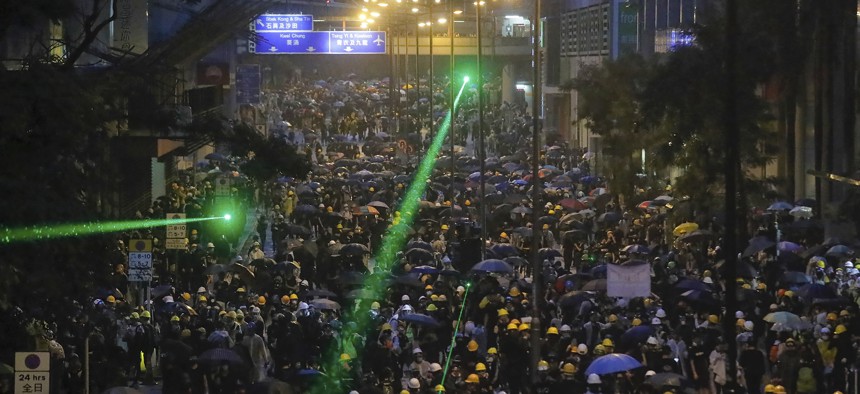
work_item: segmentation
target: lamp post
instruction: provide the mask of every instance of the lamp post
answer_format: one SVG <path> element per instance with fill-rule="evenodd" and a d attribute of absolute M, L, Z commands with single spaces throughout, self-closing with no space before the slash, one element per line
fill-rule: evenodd
<path fill-rule="evenodd" d="M 455 159 L 455 145 L 456 115 L 454 106 L 455 94 L 454 82 L 455 78 L 454 70 L 455 64 L 455 53 L 454 13 L 453 0 L 448 2 L 448 10 L 450 18 L 450 22 L 448 28 L 450 43 L 450 57 L 449 98 L 450 123 L 449 128 L 450 146 L 451 172 L 450 197 L 452 213 L 450 216 L 451 221 L 450 228 L 454 229 L 453 201 L 455 193 L 454 183 Z"/>
<path fill-rule="evenodd" d="M 532 349 L 540 349 L 541 322 L 540 317 L 543 294 L 542 262 L 540 260 L 538 251 L 542 233 L 537 229 L 540 213 L 538 208 L 541 194 L 541 185 L 538 178 L 540 150 L 540 121 L 539 117 L 541 76 L 540 71 L 541 62 L 540 57 L 540 34 L 541 0 L 534 0 L 534 13 L 532 21 L 532 44 L 533 90 L 532 113 L 532 206 L 532 221 L 533 225 L 531 250 L 533 282 L 532 280 L 532 289 L 533 300 L 532 304 L 531 345 Z M 537 367 L 541 356 L 539 352 L 531 351 L 531 382 L 538 382 Z"/>
<path fill-rule="evenodd" d="M 477 65 L 478 105 L 478 154 L 480 173 L 480 183 L 479 187 L 480 193 L 481 248 L 481 258 L 485 260 L 486 250 L 487 228 L 485 199 L 486 195 L 485 182 L 486 184 L 485 163 L 486 159 L 485 140 L 484 110 L 483 105 L 484 96 L 483 91 L 483 79 L 482 58 L 483 54 L 482 29 L 482 21 L 481 16 L 483 12 L 482 6 L 486 3 L 482 0 L 475 1 L 476 9 L 477 41 Z"/>

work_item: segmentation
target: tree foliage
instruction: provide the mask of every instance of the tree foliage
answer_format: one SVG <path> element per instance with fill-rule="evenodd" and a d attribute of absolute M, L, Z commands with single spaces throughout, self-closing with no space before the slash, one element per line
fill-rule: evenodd
<path fill-rule="evenodd" d="M 288 176 L 301 179 L 306 178 L 311 169 L 311 163 L 304 153 L 298 152 L 295 147 L 284 140 L 273 136 L 265 137 L 252 127 L 243 123 L 238 123 L 226 132 L 214 135 L 215 141 L 227 145 L 234 155 L 247 158 L 241 166 L 242 171 L 252 179 L 259 183 L 273 180 L 279 176 Z"/>
<path fill-rule="evenodd" d="M 656 56 L 656 62 L 648 63 L 636 57 L 621 58 L 587 70 L 573 84 L 582 98 L 580 113 L 594 132 L 608 138 L 605 143 L 612 146 L 614 155 L 622 159 L 611 170 L 615 176 L 630 174 L 626 158 L 639 147 L 646 149 L 650 168 L 660 171 L 675 168 L 681 174 L 675 181 L 676 193 L 693 197 L 697 206 L 707 206 L 713 197 L 722 193 L 725 151 L 723 134 L 724 122 L 725 75 L 724 62 L 725 43 L 721 18 L 716 18 L 709 25 L 696 28 L 696 45 Z M 778 146 L 769 106 L 758 93 L 757 88 L 772 76 L 775 69 L 774 52 L 777 47 L 774 36 L 755 25 L 755 19 L 748 16 L 742 19 L 741 35 L 746 38 L 740 41 L 738 62 L 736 99 L 740 128 L 740 162 L 737 169 L 743 177 L 750 168 L 764 165 L 774 158 Z M 757 183 L 746 177 L 741 186 L 742 192 Z M 618 191 L 624 194 L 629 188 Z"/>

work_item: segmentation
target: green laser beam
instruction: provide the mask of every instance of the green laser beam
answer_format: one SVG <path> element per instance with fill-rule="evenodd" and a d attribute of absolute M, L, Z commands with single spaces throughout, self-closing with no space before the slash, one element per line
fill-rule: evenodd
<path fill-rule="evenodd" d="M 455 346 L 456 340 L 456 334 L 460 327 L 463 315 L 465 308 L 465 303 L 469 293 L 471 286 L 470 282 L 465 285 L 465 290 L 457 322 L 454 333 L 455 335 L 453 335 L 446 358 L 445 365 L 443 373 L 443 377 L 440 384 L 444 386 L 448 373 L 453 351 Z"/>
<path fill-rule="evenodd" d="M 449 112 L 439 129 L 420 164 L 410 185 L 399 207 L 400 220 L 389 228 L 383 238 L 382 245 L 377 253 L 375 271 L 389 271 L 391 266 L 396 262 L 397 252 L 401 251 L 408 238 L 410 229 L 415 219 L 421 197 L 426 189 L 429 178 L 435 165 L 436 157 L 440 152 L 453 120 Z M 333 382 L 341 382 L 346 379 L 345 370 L 338 365 L 339 361 L 328 360 L 326 371 Z M 379 275 L 373 275 L 364 284 L 364 288 L 368 289 L 374 296 L 378 296 L 386 286 Z M 357 332 L 367 332 L 369 314 L 358 314 L 356 318 Z M 453 108 L 457 107 L 465 87 L 463 83 L 454 101 Z M 315 387 L 313 392 L 323 394 L 328 392 L 322 387 Z"/>
<path fill-rule="evenodd" d="M 213 220 L 230 220 L 228 214 L 223 216 L 179 219 L 167 219 L 99 222 L 64 224 L 34 226 L 19 228 L 5 228 L 0 231 L 0 244 L 8 244 L 18 242 L 35 241 L 71 237 L 77 237 L 95 234 L 116 232 L 135 229 Z"/>

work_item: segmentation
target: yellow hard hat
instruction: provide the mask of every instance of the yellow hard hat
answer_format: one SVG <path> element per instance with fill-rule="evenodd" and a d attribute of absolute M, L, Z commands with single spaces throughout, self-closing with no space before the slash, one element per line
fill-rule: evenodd
<path fill-rule="evenodd" d="M 329 205 L 326 209 L 328 213 L 333 212 L 333 208 L 330 206 Z"/>
<path fill-rule="evenodd" d="M 760 290 L 765 290 L 767 289 L 767 285 L 763 282 L 759 282 L 757 285 L 757 289 Z"/>
<path fill-rule="evenodd" d="M 426 307 L 426 311 L 431 312 L 439 310 L 435 304 L 430 304 Z"/>
<path fill-rule="evenodd" d="M 140 317 L 145 319 L 149 319 L 151 316 L 150 312 L 145 310 L 140 315 Z"/>
<path fill-rule="evenodd" d="M 613 314 L 610 314 L 608 318 L 608 321 L 612 323 L 617 322 L 618 318 L 617 315 Z"/>
<path fill-rule="evenodd" d="M 509 238 L 508 237 L 508 234 L 506 232 L 502 232 L 500 235 L 500 238 L 505 239 Z"/>
<path fill-rule="evenodd" d="M 135 319 L 135 320 L 140 318 L 139 314 L 136 312 L 132 312 L 130 316 L 132 318 L 130 319 Z"/>
<path fill-rule="evenodd" d="M 736 326 L 741 327 L 743 327 L 746 321 L 744 320 L 746 319 L 738 318 L 736 322 Z"/>
<path fill-rule="evenodd" d="M 283 295 L 280 300 L 282 304 L 288 304 L 290 302 L 290 298 L 289 295 Z"/>
<path fill-rule="evenodd" d="M 848 317 L 850 314 L 848 310 L 843 309 L 843 310 L 840 311 L 839 314 L 840 317 Z"/>
<path fill-rule="evenodd" d="M 544 224 L 542 228 L 545 230 L 549 229 L 549 224 Z"/>
<path fill-rule="evenodd" d="M 838 317 L 836 313 L 831 312 L 826 315 L 826 319 L 829 321 L 834 321 L 838 319 Z"/>
<path fill-rule="evenodd" d="M 352 360 L 350 359 L 352 358 L 348 355 L 350 354 L 342 353 L 339 358 L 341 362 L 348 361 Z"/>
<path fill-rule="evenodd" d="M 520 295 L 520 291 L 518 288 L 514 287 L 512 287 L 511 289 L 510 287 L 509 294 L 510 296 L 515 297 Z"/>
<path fill-rule="evenodd" d="M 508 309 L 501 308 L 503 309 L 499 309 L 498 312 L 497 311 L 499 317 L 504 316 L 508 316 L 509 314 L 507 310 Z"/>
<path fill-rule="evenodd" d="M 642 322 L 641 323 L 641 319 L 638 318 L 634 318 L 631 323 L 633 327 L 634 326 L 640 326 Z"/>
<path fill-rule="evenodd" d="M 479 346 L 477 342 L 473 340 L 470 340 L 467 345 L 467 349 L 471 352 L 473 352 L 477 351 Z"/>
<path fill-rule="evenodd" d="M 553 326 L 548 328 L 546 334 L 548 335 L 552 334 L 557 335 L 559 334 L 558 328 L 557 328 Z"/>
<path fill-rule="evenodd" d="M 340 223 L 337 224 L 337 229 L 342 229 L 344 228 L 342 224 Z"/>
<path fill-rule="evenodd" d="M 781 385 L 776 385 L 774 388 L 774 393 L 780 394 L 781 393 L 786 393 L 786 389 Z"/>
<path fill-rule="evenodd" d="M 614 347 L 614 344 L 612 340 L 608 338 L 606 338 L 600 343 L 605 347 Z"/>
<path fill-rule="evenodd" d="M 518 329 L 518 325 L 512 322 L 508 324 L 507 327 L 508 330 L 516 330 Z"/>
<path fill-rule="evenodd" d="M 259 296 L 257 300 L 257 302 L 261 305 L 265 305 L 266 303 L 266 298 L 263 296 Z"/>
<path fill-rule="evenodd" d="M 538 368 L 539 370 L 543 369 L 547 369 L 549 368 L 549 364 L 548 362 L 544 360 L 540 360 L 538 364 Z"/>
<path fill-rule="evenodd" d="M 173 315 L 170 320 L 172 322 L 176 322 L 180 321 L 180 318 L 178 316 L 174 315 Z"/>
<path fill-rule="evenodd" d="M 374 187 L 370 187 L 369 190 L 369 192 L 374 192 L 375 190 L 375 188 Z"/>
<path fill-rule="evenodd" d="M 241 287 L 236 290 L 236 291 L 240 293 L 245 293 L 246 291 L 247 290 L 243 287 Z"/>
<path fill-rule="evenodd" d="M 821 260 L 818 260 L 817 265 L 820 268 L 825 268 L 826 266 L 826 265 L 825 261 Z"/>
<path fill-rule="evenodd" d="M 517 325 L 517 327 L 520 323 L 520 320 L 515 318 L 516 319 L 512 319 L 510 322 Z"/>
<path fill-rule="evenodd" d="M 519 331 L 524 331 L 529 329 L 530 328 L 529 324 L 525 323 L 523 323 L 519 325 L 518 328 Z"/>
<path fill-rule="evenodd" d="M 198 301 L 205 302 L 207 301 L 207 297 L 203 295 L 202 295 L 198 297 Z"/>
<path fill-rule="evenodd" d="M 477 372 L 486 371 L 487 369 L 486 365 L 484 363 L 480 363 L 480 362 L 476 364 L 475 371 Z"/>
<path fill-rule="evenodd" d="M 551 209 L 551 210 L 548 211 L 548 215 L 554 215 L 555 213 L 555 211 Z"/>
<path fill-rule="evenodd" d="M 717 315 L 711 314 L 713 315 L 709 315 L 708 320 L 711 324 L 716 324 L 719 322 L 719 318 Z"/>
<path fill-rule="evenodd" d="M 764 388 L 764 393 L 774 393 L 775 385 L 771 384 L 767 384 Z"/>
<path fill-rule="evenodd" d="M 235 319 L 237 315 L 235 311 L 229 311 L 226 315 L 227 317 L 231 319 Z"/>
<path fill-rule="evenodd" d="M 465 200 L 464 205 L 468 206 L 472 205 L 471 204 L 470 200 Z"/>
<path fill-rule="evenodd" d="M 444 392 L 446 391 L 444 386 L 440 384 L 439 384 L 435 386 L 434 391 L 434 392 L 438 393 L 439 392 Z"/>
<path fill-rule="evenodd" d="M 553 209 L 556 210 L 561 210 L 562 208 L 563 207 L 559 205 L 555 205 Z"/>
<path fill-rule="evenodd" d="M 562 372 L 566 374 L 572 374 L 576 373 L 576 366 L 571 363 L 565 363 L 562 368 Z"/>
<path fill-rule="evenodd" d="M 498 352 L 497 348 L 495 347 L 491 347 L 487 350 L 487 354 L 497 354 Z"/>
<path fill-rule="evenodd" d="M 445 231 L 449 230 L 449 228 L 447 224 L 443 224 L 441 227 L 441 230 Z"/>
<path fill-rule="evenodd" d="M 834 334 L 841 334 L 847 332 L 847 328 L 844 324 L 840 324 L 836 326 L 834 330 Z"/>
<path fill-rule="evenodd" d="M 433 288 L 433 286 L 429 284 L 427 284 L 424 289 L 427 290 L 432 290 Z"/>
<path fill-rule="evenodd" d="M 183 294 L 181 295 L 184 300 L 188 301 L 192 298 L 191 297 L 190 293 L 186 292 L 185 293 L 181 293 Z"/>
<path fill-rule="evenodd" d="M 430 300 L 434 302 L 438 301 L 438 295 L 434 294 L 433 293 L 430 297 Z"/>
<path fill-rule="evenodd" d="M 465 381 L 467 383 L 479 383 L 480 381 L 480 379 L 478 375 L 476 374 L 469 374 Z"/>
<path fill-rule="evenodd" d="M 790 298 L 794 296 L 794 292 L 790 290 L 787 290 L 784 294 L 784 296 Z"/>

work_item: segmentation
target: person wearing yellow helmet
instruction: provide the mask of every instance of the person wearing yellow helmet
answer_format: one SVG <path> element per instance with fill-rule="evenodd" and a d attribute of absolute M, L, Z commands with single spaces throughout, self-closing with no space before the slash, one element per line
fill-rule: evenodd
<path fill-rule="evenodd" d="M 478 384 L 480 383 L 480 379 L 478 375 L 476 374 L 469 374 L 465 380 L 465 383 L 470 384 Z"/>

